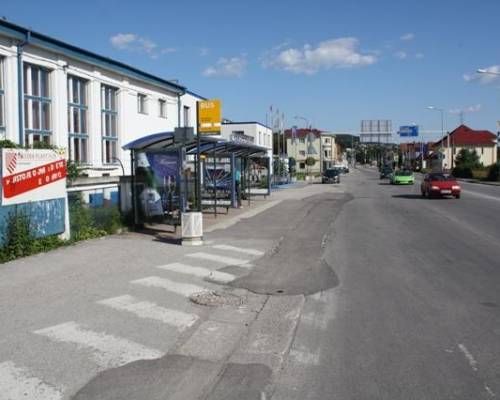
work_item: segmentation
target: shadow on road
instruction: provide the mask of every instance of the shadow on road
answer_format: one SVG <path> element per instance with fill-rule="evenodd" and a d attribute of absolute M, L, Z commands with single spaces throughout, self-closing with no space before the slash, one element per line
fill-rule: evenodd
<path fill-rule="evenodd" d="M 424 200 L 429 199 L 423 197 L 419 194 L 399 194 L 397 195 L 392 195 L 393 198 L 410 199 L 415 199 Z M 441 199 L 437 197 L 435 198 L 428 198 L 431 199 Z"/>

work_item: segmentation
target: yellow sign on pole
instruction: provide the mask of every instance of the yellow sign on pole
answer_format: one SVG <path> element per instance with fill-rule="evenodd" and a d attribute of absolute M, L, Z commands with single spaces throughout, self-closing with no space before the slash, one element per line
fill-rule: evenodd
<path fill-rule="evenodd" d="M 221 112 L 221 101 L 217 99 L 210 100 L 197 101 L 198 121 L 198 132 L 204 134 L 220 134 L 221 132 L 222 113 Z"/>

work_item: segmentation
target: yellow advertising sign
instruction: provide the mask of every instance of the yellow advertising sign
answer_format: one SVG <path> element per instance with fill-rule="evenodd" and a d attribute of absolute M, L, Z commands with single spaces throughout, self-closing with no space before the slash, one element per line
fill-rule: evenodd
<path fill-rule="evenodd" d="M 221 128 L 222 117 L 221 108 L 221 101 L 216 99 L 208 100 L 198 101 L 198 133 L 216 134 L 220 134 Z"/>

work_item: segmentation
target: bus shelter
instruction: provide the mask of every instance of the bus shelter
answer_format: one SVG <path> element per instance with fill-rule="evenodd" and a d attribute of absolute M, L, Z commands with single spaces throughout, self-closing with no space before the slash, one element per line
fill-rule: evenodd
<path fill-rule="evenodd" d="M 129 205 L 121 209 L 130 212 L 136 225 L 155 222 L 172 225 L 180 225 L 181 213 L 192 211 L 212 211 L 216 216 L 220 208 L 238 207 L 243 199 L 250 203 L 252 195 L 270 195 L 270 161 L 265 148 L 248 143 L 233 142 L 210 136 L 201 136 L 199 150 L 196 136 L 179 138 L 174 132 L 163 132 L 142 137 L 123 146 L 124 150 L 130 150 L 131 164 L 131 175 L 128 181 L 129 189 L 120 191 L 128 194 L 130 198 L 121 202 Z M 254 174 L 257 169 L 260 174 Z"/>

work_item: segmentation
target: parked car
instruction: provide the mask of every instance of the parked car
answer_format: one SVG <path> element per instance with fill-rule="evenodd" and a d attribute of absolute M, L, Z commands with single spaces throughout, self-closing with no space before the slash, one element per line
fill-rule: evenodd
<path fill-rule="evenodd" d="M 424 179 L 421 185 L 421 193 L 423 197 L 436 197 L 453 196 L 460 199 L 461 192 L 461 188 L 456 179 L 456 178 L 449 174 L 445 173 L 430 173 L 425 175 Z"/>
<path fill-rule="evenodd" d="M 393 171 L 392 167 L 388 166 L 382 166 L 380 170 L 380 179 L 385 179 L 390 178 L 393 173 Z"/>
<path fill-rule="evenodd" d="M 325 170 L 322 175 L 322 183 L 340 183 L 340 172 L 338 169 L 334 168 L 330 168 L 326 170 Z"/>
<path fill-rule="evenodd" d="M 412 171 L 410 170 L 398 170 L 393 173 L 390 178 L 390 183 L 395 185 L 400 184 L 409 184 L 413 185 L 414 183 L 414 176 Z"/>

